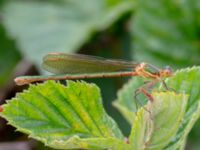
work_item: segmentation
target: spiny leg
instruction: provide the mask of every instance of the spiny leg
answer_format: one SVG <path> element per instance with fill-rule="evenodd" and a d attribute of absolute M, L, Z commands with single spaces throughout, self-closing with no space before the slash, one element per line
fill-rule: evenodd
<path fill-rule="evenodd" d="M 152 103 L 153 101 L 154 100 L 152 96 L 148 91 L 148 90 L 152 89 L 152 87 L 158 82 L 157 78 L 156 80 L 144 82 L 146 83 L 141 87 L 136 90 L 135 91 L 135 97 L 134 95 L 136 102 L 136 107 L 138 110 L 137 106 L 138 108 L 137 102 L 142 106 L 140 102 L 137 97 L 138 97 L 138 95 L 142 93 L 147 97 L 148 101 L 149 99 Z M 147 109 L 148 108 L 143 107 L 146 111 L 150 113 L 150 117 L 152 118 L 151 112 Z"/>
<path fill-rule="evenodd" d="M 142 105 L 137 97 L 138 97 L 139 94 L 141 94 L 141 92 L 139 88 L 135 90 L 134 95 L 135 102 L 136 106 L 136 110 L 138 110 L 139 106 L 138 108 L 138 102 L 141 107 Z"/>
<path fill-rule="evenodd" d="M 146 90 L 151 88 L 152 87 L 148 87 L 152 84 L 152 81 L 144 81 L 144 85 L 141 87 L 135 90 L 134 95 L 135 100 L 137 101 L 136 104 L 137 107 L 135 108 L 138 108 L 137 103 L 137 102 L 140 103 L 141 107 L 142 105 L 138 99 L 138 97 L 137 99 L 138 95 L 142 93 L 146 96 L 147 95 L 145 94 L 150 95 L 146 93 L 148 92 L 145 92 Z M 143 89 L 145 90 L 142 90 Z"/>
<path fill-rule="evenodd" d="M 135 92 L 135 97 L 134 95 L 136 104 L 136 108 L 138 111 L 138 107 L 137 103 L 141 104 L 139 105 L 142 106 L 142 105 L 137 97 L 138 97 L 139 94 L 143 93 L 141 90 L 141 88 L 137 89 Z M 145 110 L 151 114 L 151 112 L 149 110 L 144 107 L 143 107 Z M 144 95 L 145 95 L 145 94 L 144 93 Z"/>
<path fill-rule="evenodd" d="M 149 92 L 146 92 L 150 89 L 152 89 L 152 88 L 158 81 L 159 80 L 155 80 L 151 81 L 147 81 L 142 87 L 138 88 L 135 92 L 135 98 L 137 101 L 137 96 L 141 93 L 142 93 L 151 101 L 153 101 L 153 98 Z"/>
<path fill-rule="evenodd" d="M 161 79 L 162 84 L 165 89 L 165 90 L 169 90 L 169 88 L 163 79 Z"/>
<path fill-rule="evenodd" d="M 161 82 L 163 86 L 165 89 L 165 90 L 170 91 L 172 91 L 177 92 L 172 88 L 168 87 L 166 83 L 162 78 L 161 81 Z"/>

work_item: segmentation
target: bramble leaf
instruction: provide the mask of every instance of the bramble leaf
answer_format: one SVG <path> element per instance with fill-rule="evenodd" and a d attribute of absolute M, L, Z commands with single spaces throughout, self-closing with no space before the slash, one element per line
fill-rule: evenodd
<path fill-rule="evenodd" d="M 150 149 L 155 150 L 159 149 L 163 149 L 174 137 L 182 122 L 186 107 L 188 98 L 188 96 L 184 94 L 176 94 L 173 92 L 164 92 L 158 93 L 154 92 L 152 95 L 154 99 L 154 101 L 153 102 L 149 102 L 145 108 L 146 109 L 142 108 L 137 112 L 137 115 L 134 120 L 130 137 L 130 143 L 134 146 L 133 150 Z"/>
<path fill-rule="evenodd" d="M 171 141 L 164 149 L 170 150 L 177 149 L 181 147 L 184 147 L 187 136 L 192 127 L 199 117 L 200 115 L 200 103 L 199 101 L 200 97 L 199 93 L 200 89 L 200 80 L 199 82 L 200 74 L 200 67 L 192 67 L 194 68 L 190 68 L 179 70 L 171 77 L 167 79 L 166 80 L 166 84 L 172 89 L 178 93 L 184 93 L 190 96 L 189 97 L 189 98 L 187 107 L 186 112 L 177 133 Z M 124 114 L 129 114 L 124 117 L 131 123 L 132 123 L 135 117 L 135 109 L 128 107 L 127 108 L 127 104 L 131 105 L 135 105 L 135 102 L 133 92 L 135 90 L 139 87 L 140 83 L 142 85 L 144 81 L 144 80 L 139 77 L 133 78 L 133 79 L 129 81 L 129 83 L 117 94 L 120 96 L 118 101 L 115 102 L 115 104 L 120 111 Z M 160 90 L 163 91 L 163 87 L 161 85 L 159 89 Z M 158 90 L 155 86 L 154 90 Z M 131 97 L 129 98 L 126 97 Z"/>
<path fill-rule="evenodd" d="M 55 148 L 63 149 L 70 149 L 75 148 L 79 149 L 102 148 L 109 148 L 121 145 L 122 146 L 129 146 L 124 142 L 124 137 L 114 121 L 108 116 L 103 108 L 102 101 L 100 95 L 100 91 L 98 87 L 93 84 L 88 84 L 84 82 L 79 82 L 67 81 L 67 87 L 53 81 L 49 81 L 43 84 L 31 85 L 28 90 L 27 90 L 22 93 L 16 94 L 18 95 L 7 103 L 8 104 L 3 105 L 3 111 L 0 115 L 7 119 L 9 123 L 17 128 L 17 130 L 28 134 L 32 137 L 43 142 L 48 146 Z"/>
<path fill-rule="evenodd" d="M 8 104 L 3 105 L 3 112 L 0 113 L 3 117 L 7 119 L 10 124 L 14 126 L 20 131 L 28 134 L 32 137 L 41 141 L 48 146 L 59 149 L 114 149 L 119 150 L 124 149 L 128 150 L 130 149 L 139 150 L 144 148 L 149 149 L 164 149 L 171 150 L 181 148 L 183 148 L 188 134 L 200 114 L 200 104 L 198 100 L 199 95 L 198 90 L 200 86 L 197 79 L 200 77 L 200 67 L 194 67 L 189 69 L 185 69 L 178 71 L 170 78 L 166 79 L 167 85 L 177 91 L 176 93 L 172 92 L 158 92 L 153 91 L 152 95 L 154 100 L 153 102 L 149 102 L 137 110 L 134 104 L 134 96 L 133 91 L 143 82 L 142 78 L 135 78 L 119 92 L 120 100 L 114 103 L 124 111 L 126 116 L 132 124 L 132 130 L 128 141 L 125 141 L 124 137 L 114 121 L 106 114 L 103 108 L 99 90 L 94 84 L 88 84 L 84 82 L 77 82 L 67 81 L 68 86 L 67 87 L 53 81 L 49 81 L 43 84 L 33 85 L 26 91 L 17 95 L 12 101 L 8 101 Z M 187 102 L 187 93 L 191 94 Z M 163 91 L 162 86 L 156 88 Z M 131 85 L 133 81 L 138 84 Z M 128 105 L 134 105 L 131 107 Z"/>
<path fill-rule="evenodd" d="M 136 100 L 135 98 L 134 91 L 136 91 L 144 82 L 144 80 L 142 78 L 138 77 L 133 77 L 128 83 L 124 85 L 124 87 L 120 90 L 118 91 L 117 96 L 118 96 L 117 100 L 113 102 L 113 105 L 120 111 L 130 124 L 132 124 L 132 122 L 136 114 L 138 108 L 142 106 L 139 106 L 140 103 L 143 104 L 144 104 L 144 97 L 141 98 Z M 143 100 L 143 102 L 138 102 L 139 101 L 140 101 Z"/>

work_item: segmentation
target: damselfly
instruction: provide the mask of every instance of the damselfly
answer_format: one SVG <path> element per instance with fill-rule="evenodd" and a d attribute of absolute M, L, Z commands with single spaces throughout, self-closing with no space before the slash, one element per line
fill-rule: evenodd
<path fill-rule="evenodd" d="M 48 53 L 43 59 L 43 63 L 42 65 L 44 69 L 57 75 L 39 76 L 26 76 L 16 77 L 15 81 L 17 85 L 21 85 L 28 84 L 33 82 L 51 80 L 60 80 L 73 79 L 96 78 L 113 77 L 136 76 L 140 76 L 146 78 L 150 78 L 154 80 L 149 84 L 147 84 L 147 88 L 153 85 L 158 81 L 162 81 L 165 86 L 166 86 L 163 79 L 167 77 L 172 76 L 173 72 L 169 67 L 163 68 L 165 69 L 160 69 L 150 64 L 142 62 L 143 63 L 138 63 L 130 62 L 122 60 L 107 59 L 99 57 L 90 56 L 78 54 L 55 53 Z M 146 91 L 140 91 L 144 93 Z"/>

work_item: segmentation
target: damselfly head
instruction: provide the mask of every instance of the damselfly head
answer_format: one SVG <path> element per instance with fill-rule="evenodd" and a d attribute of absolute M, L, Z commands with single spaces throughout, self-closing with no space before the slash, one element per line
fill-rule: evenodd
<path fill-rule="evenodd" d="M 171 67 L 170 66 L 166 66 L 163 70 L 160 71 L 160 76 L 165 77 L 169 77 L 173 75 L 173 71 Z"/>

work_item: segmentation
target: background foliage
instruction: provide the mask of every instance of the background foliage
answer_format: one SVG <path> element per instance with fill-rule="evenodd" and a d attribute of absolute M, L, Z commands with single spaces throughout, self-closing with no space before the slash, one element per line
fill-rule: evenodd
<path fill-rule="evenodd" d="M 200 46 L 199 42 L 200 20 L 200 2 L 197 0 L 156 0 L 152 1 L 144 0 L 100 0 L 84 0 L 84 2 L 80 0 L 4 0 L 0 2 L 0 95 L 1 104 L 4 99 L 12 97 L 16 92 L 22 89 L 17 89 L 13 82 L 13 76 L 33 73 L 28 70 L 31 68 L 25 63 L 25 67 L 21 65 L 26 59 L 30 63 L 36 66 L 38 70 L 42 73 L 40 65 L 43 55 L 49 52 L 77 52 L 108 57 L 128 59 L 136 61 L 143 61 L 151 63 L 161 67 L 169 65 L 175 69 L 200 64 Z M 99 80 L 88 80 L 97 83 L 102 89 L 103 99 L 112 100 L 116 98 L 116 91 L 122 84 L 124 80 L 105 79 Z M 127 122 L 122 120 L 121 116 L 111 105 L 111 101 L 105 101 L 104 105 L 110 115 L 114 117 L 126 135 L 129 133 L 129 126 Z M 190 134 L 187 145 L 192 149 L 200 147 L 198 143 L 200 138 L 199 126 L 200 122 L 199 120 Z M 6 140 L 17 139 L 23 135 L 10 135 Z M 8 134 L 10 130 L 3 125 L 0 131 L 2 136 L 5 128 Z M 22 72 L 22 68 L 29 68 Z"/>

